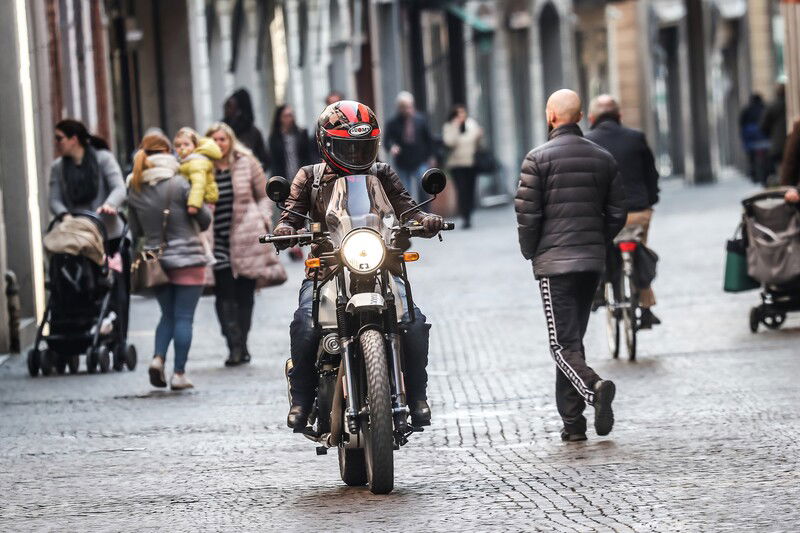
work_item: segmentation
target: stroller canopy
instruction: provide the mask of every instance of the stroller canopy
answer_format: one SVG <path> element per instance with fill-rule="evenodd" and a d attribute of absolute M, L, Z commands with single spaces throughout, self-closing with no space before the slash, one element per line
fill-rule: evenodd
<path fill-rule="evenodd" d="M 61 221 L 55 224 L 43 239 L 44 248 L 51 254 L 67 254 L 75 256 L 83 256 L 100 266 L 104 266 L 105 258 L 105 247 L 102 233 L 94 221 L 86 217 L 65 215 Z"/>

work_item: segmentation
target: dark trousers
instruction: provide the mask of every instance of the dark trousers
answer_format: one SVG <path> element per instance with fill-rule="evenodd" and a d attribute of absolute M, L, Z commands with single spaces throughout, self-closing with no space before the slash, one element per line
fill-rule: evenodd
<path fill-rule="evenodd" d="M 232 270 L 228 268 L 214 270 L 215 284 L 214 290 L 215 296 L 215 307 L 222 330 L 223 336 L 228 337 L 229 333 L 226 328 L 226 320 L 225 315 L 226 309 L 236 309 L 235 317 L 230 317 L 236 320 L 241 331 L 243 347 L 246 351 L 246 344 L 249 332 L 251 328 L 256 280 L 240 276 L 236 278 L 233 277 Z"/>
<path fill-rule="evenodd" d="M 457 167 L 451 169 L 451 173 L 455 181 L 457 189 L 458 203 L 459 212 L 465 223 L 470 223 L 472 213 L 474 209 L 477 172 L 475 167 Z"/>
<path fill-rule="evenodd" d="M 291 399 L 294 404 L 310 406 L 314 399 L 317 386 L 316 356 L 321 334 L 314 326 L 312 315 L 313 291 L 313 281 L 304 279 L 300 289 L 298 307 L 290 326 L 290 336 L 292 368 L 289 374 Z M 401 345 L 405 361 L 404 374 L 408 403 L 415 401 L 426 400 L 428 351 L 430 324 L 426 324 L 426 316 L 415 306 L 415 320 L 412 322 L 408 313 L 404 313 L 401 322 Z M 401 297 L 405 291 L 401 287 Z M 402 287 L 402 282 L 397 285 Z"/>
<path fill-rule="evenodd" d="M 594 401 L 593 385 L 601 378 L 586 364 L 583 340 L 591 311 L 592 300 L 600 278 L 600 273 L 583 272 L 547 277 L 542 277 L 539 281 L 548 331 L 550 350 L 557 366 L 556 379 L 556 402 L 566 430 L 571 433 L 583 433 L 586 429 L 586 421 L 582 414 L 586 404 L 592 405 Z"/>

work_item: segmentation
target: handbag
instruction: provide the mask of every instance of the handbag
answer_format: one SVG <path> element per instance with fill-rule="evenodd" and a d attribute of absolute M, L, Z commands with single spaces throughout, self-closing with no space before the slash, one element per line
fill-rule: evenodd
<path fill-rule="evenodd" d="M 163 211 L 161 235 L 161 242 L 157 248 L 153 249 L 145 249 L 137 253 L 135 258 L 131 266 L 131 292 L 134 294 L 142 294 L 163 285 L 169 283 L 169 278 L 160 261 L 162 255 L 167 246 L 166 235 L 166 230 L 170 211 L 169 207 L 172 195 L 172 184 L 170 184 L 165 207 Z"/>
<path fill-rule="evenodd" d="M 658 255 L 652 250 L 640 242 L 634 253 L 634 282 L 637 288 L 644 289 L 649 288 L 656 276 L 657 270 Z"/>
<path fill-rule="evenodd" d="M 742 223 L 737 228 L 732 240 L 728 240 L 726 246 L 726 256 L 723 291 L 735 293 L 754 289 L 760 287 L 760 283 L 748 274 L 748 266 L 746 253 L 747 245 L 746 241 L 742 233 Z"/>

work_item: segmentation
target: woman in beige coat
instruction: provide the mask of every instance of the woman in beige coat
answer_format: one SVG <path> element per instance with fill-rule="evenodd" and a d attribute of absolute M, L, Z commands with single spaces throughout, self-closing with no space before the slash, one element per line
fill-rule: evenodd
<path fill-rule="evenodd" d="M 260 163 L 247 148 L 240 144 L 231 128 L 225 123 L 214 123 L 205 134 L 219 145 L 222 156 L 215 164 L 215 176 L 219 191 L 219 196 L 214 215 L 214 278 L 217 315 L 229 350 L 226 366 L 234 366 L 251 361 L 246 341 L 251 327 L 255 289 L 282 284 L 286 279 L 286 273 L 279 261 L 273 247 L 259 244 L 258 235 L 269 233 L 272 208 L 265 191 L 266 178 Z"/>
<path fill-rule="evenodd" d="M 471 217 L 474 206 L 475 191 L 477 172 L 475 160 L 483 130 L 474 119 L 470 118 L 464 105 L 458 104 L 453 107 L 448 121 L 443 125 L 443 142 L 450 150 L 446 163 L 446 167 L 454 179 L 457 187 L 459 211 L 463 219 L 463 228 L 471 228 Z"/>

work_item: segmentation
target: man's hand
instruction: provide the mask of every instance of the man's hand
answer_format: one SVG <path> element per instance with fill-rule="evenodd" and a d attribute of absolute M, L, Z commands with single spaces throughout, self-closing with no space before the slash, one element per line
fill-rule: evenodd
<path fill-rule="evenodd" d="M 286 236 L 295 235 L 296 233 L 295 229 L 287 225 L 280 225 L 274 230 L 273 235 L 278 236 Z M 281 250 L 293 247 L 297 245 L 298 241 L 297 239 L 292 239 L 273 243 L 275 245 L 276 249 Z"/>
<path fill-rule="evenodd" d="M 390 154 L 394 157 L 395 157 L 399 154 L 401 150 L 399 146 L 400 145 L 393 145 L 390 149 Z"/>
<path fill-rule="evenodd" d="M 444 222 L 443 223 L 443 218 L 437 215 L 429 214 L 422 220 L 422 224 L 427 234 L 428 233 L 434 235 L 442 230 Z"/>
<path fill-rule="evenodd" d="M 791 189 L 787 191 L 784 197 L 785 201 L 789 203 L 796 203 L 800 202 L 800 192 L 796 189 Z"/>
<path fill-rule="evenodd" d="M 198 212 L 198 208 L 193 206 L 188 206 L 187 209 L 188 214 L 191 215 L 196 215 Z"/>
<path fill-rule="evenodd" d="M 107 203 L 106 203 L 98 207 L 96 211 L 98 214 L 115 215 L 117 214 L 117 209 L 113 206 Z"/>

